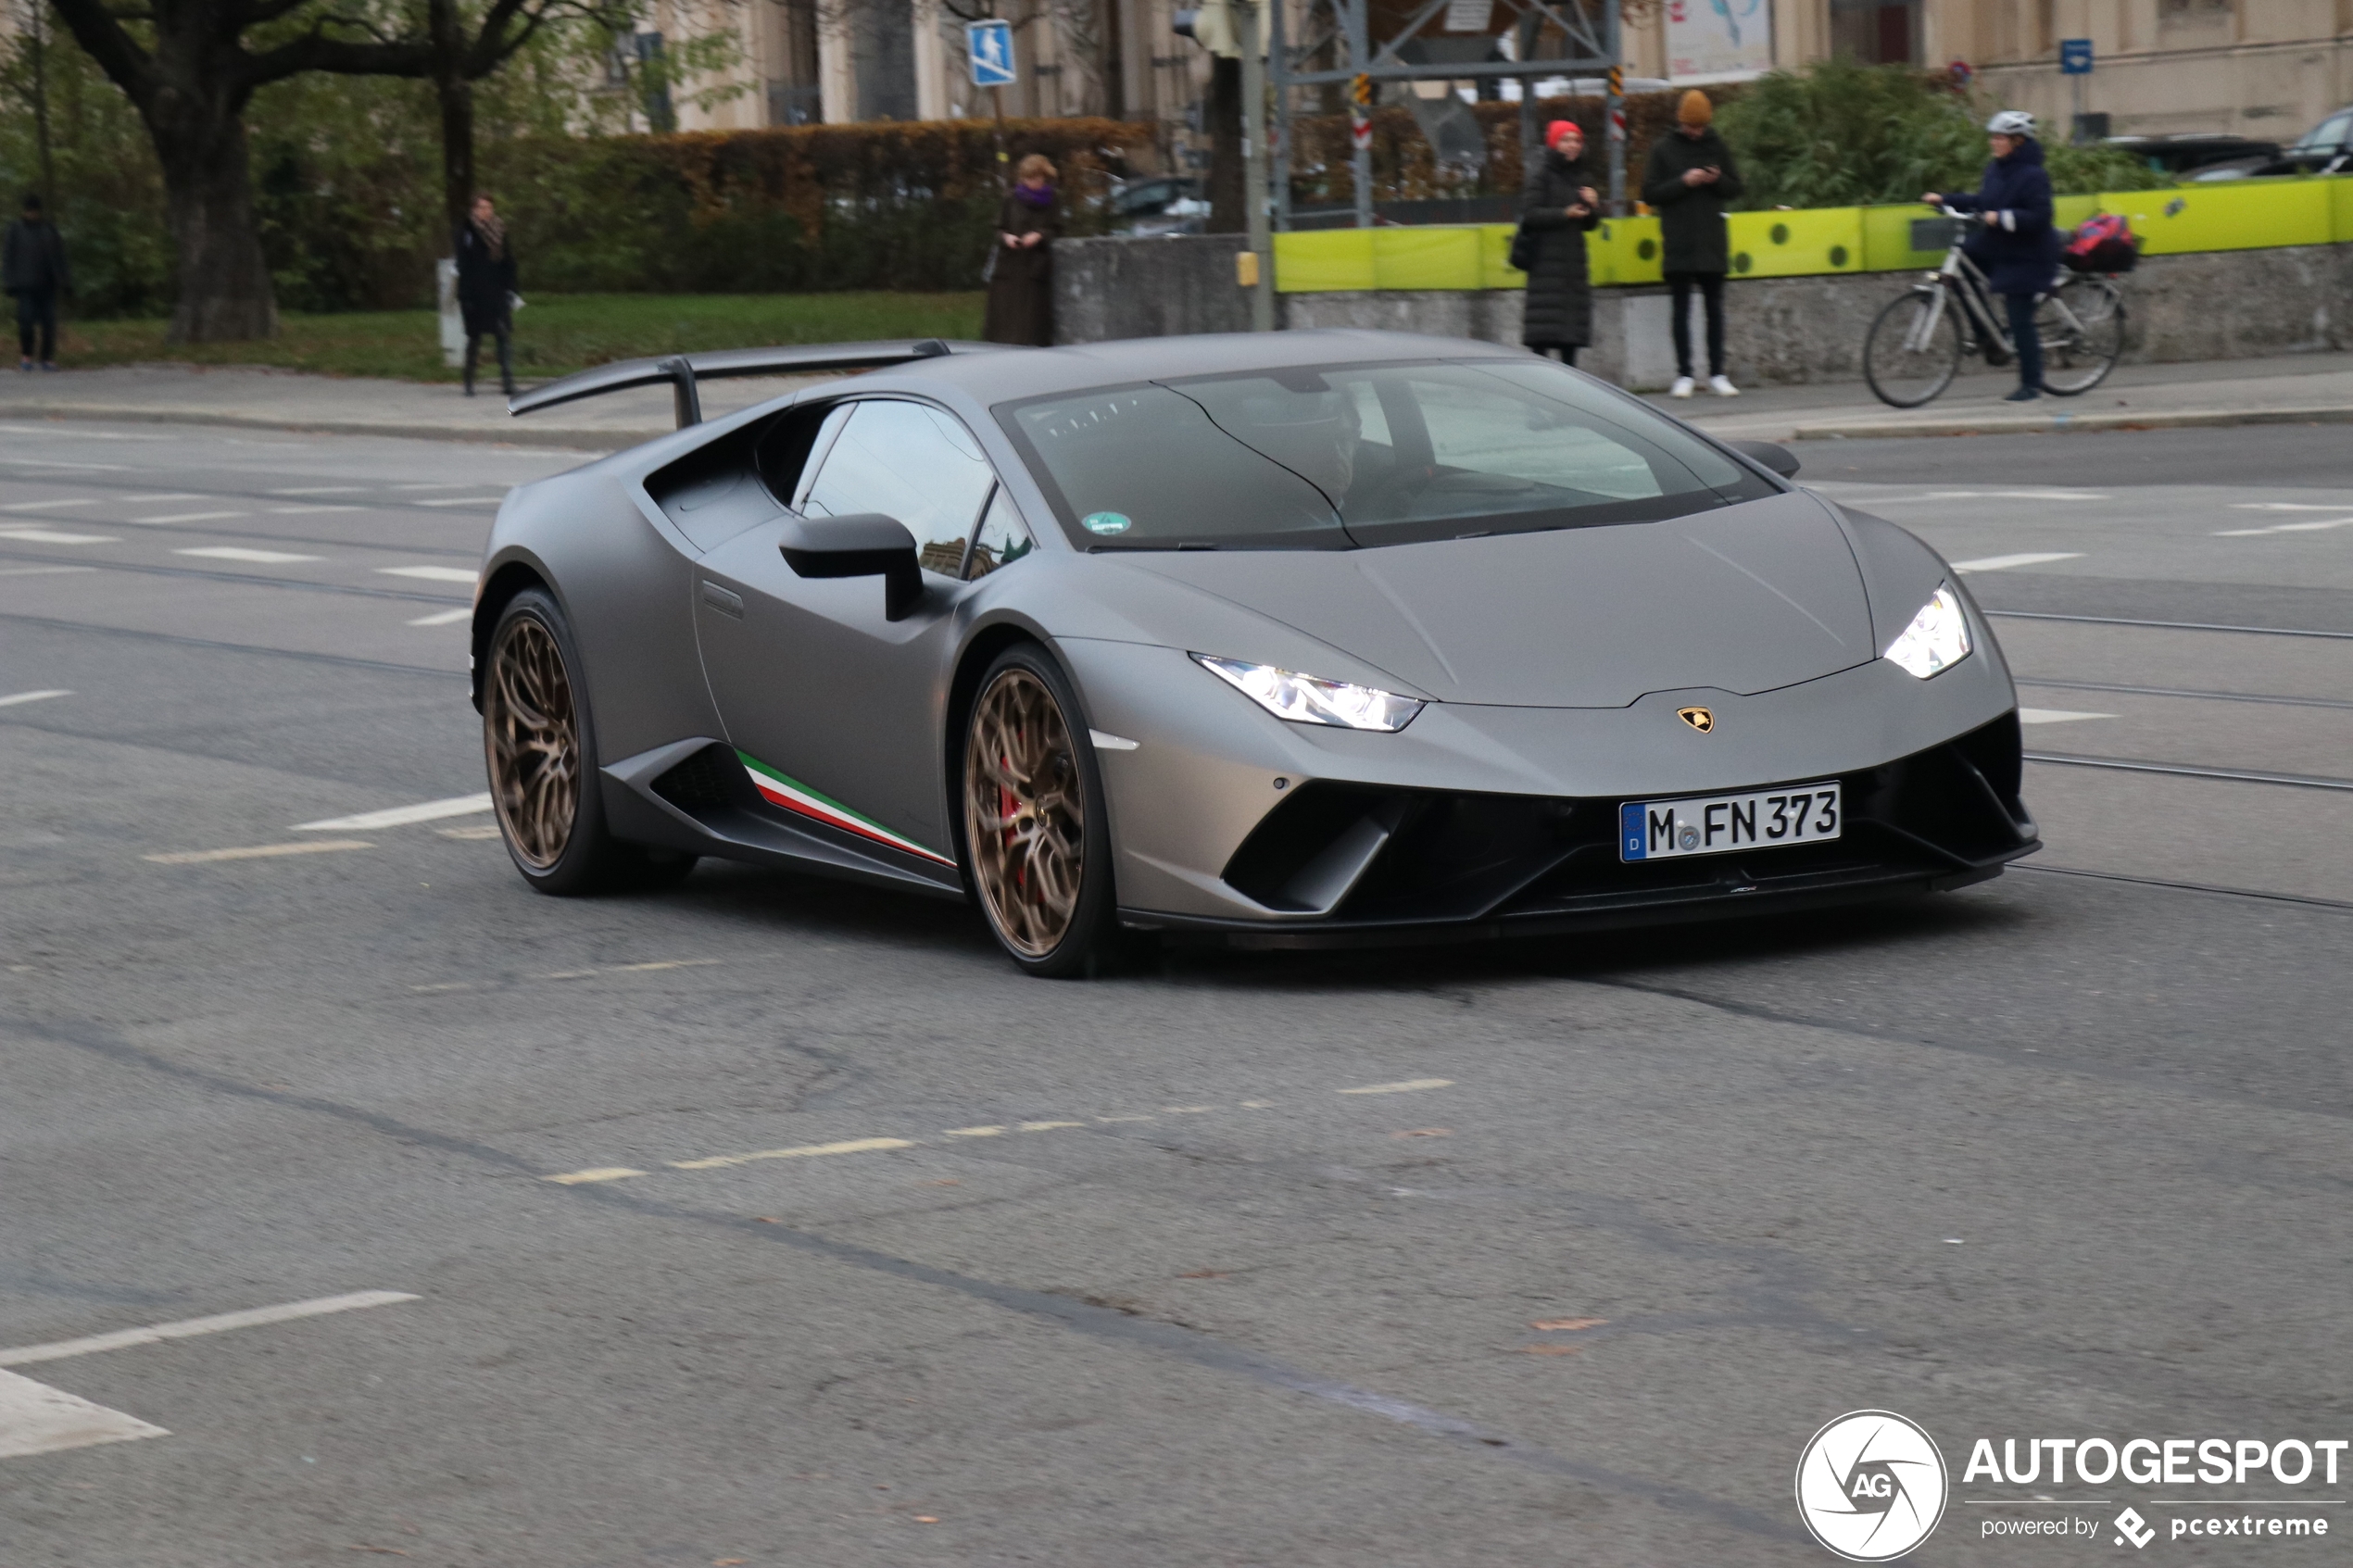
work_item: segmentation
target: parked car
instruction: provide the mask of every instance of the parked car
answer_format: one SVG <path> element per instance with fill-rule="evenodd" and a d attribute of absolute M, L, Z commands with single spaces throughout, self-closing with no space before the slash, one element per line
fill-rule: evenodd
<path fill-rule="evenodd" d="M 2184 132 L 2161 135 L 2119 135 L 2103 138 L 2101 144 L 2121 150 L 2144 160 L 2153 170 L 2183 176 L 2226 163 L 2254 169 L 2279 157 L 2282 150 L 2276 143 L 2221 133 Z"/>
<path fill-rule="evenodd" d="M 2198 169 L 2188 178 L 2199 182 L 2253 177 L 2353 172 L 2353 105 L 2331 113 L 2296 142 L 2270 158 L 2253 162 L 2235 159 Z"/>
<path fill-rule="evenodd" d="M 1120 182 L 1110 197 L 1114 232 L 1124 234 L 1149 237 L 1202 232 L 1210 209 L 1199 178 L 1174 175 L 1143 177 Z"/>

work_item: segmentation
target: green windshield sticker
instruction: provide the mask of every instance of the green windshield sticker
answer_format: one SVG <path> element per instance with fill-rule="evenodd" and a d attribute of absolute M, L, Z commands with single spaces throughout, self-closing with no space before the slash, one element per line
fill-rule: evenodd
<path fill-rule="evenodd" d="M 1132 526 L 1132 520 L 1126 515 L 1118 512 L 1102 511 L 1089 514 L 1081 520 L 1083 527 L 1096 534 L 1117 534 L 1125 532 Z"/>

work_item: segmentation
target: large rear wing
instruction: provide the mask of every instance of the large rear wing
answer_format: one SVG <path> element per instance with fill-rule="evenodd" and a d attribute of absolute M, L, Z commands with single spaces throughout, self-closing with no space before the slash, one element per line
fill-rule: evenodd
<path fill-rule="evenodd" d="M 811 345 L 709 351 L 619 362 L 596 367 L 510 398 L 510 415 L 519 415 L 563 403 L 627 389 L 668 383 L 673 388 L 677 424 L 681 429 L 702 420 L 698 384 L 703 380 L 870 370 L 957 353 L 995 351 L 999 345 L 931 339 L 849 344 Z"/>

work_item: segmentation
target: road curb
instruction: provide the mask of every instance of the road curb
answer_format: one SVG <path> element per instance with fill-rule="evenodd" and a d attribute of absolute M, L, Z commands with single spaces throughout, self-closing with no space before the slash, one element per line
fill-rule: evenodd
<path fill-rule="evenodd" d="M 2113 414 L 1998 415 L 1981 419 L 1923 421 L 1865 420 L 1794 427 L 1788 440 L 1852 439 L 2032 433 L 2052 434 L 2269 424 L 2353 423 L 2353 407 L 2324 407 L 2259 409 L 2199 409 Z"/>
<path fill-rule="evenodd" d="M 292 433 L 450 441 L 598 452 L 617 451 L 665 433 L 667 430 L 584 430 L 519 425 L 510 428 L 412 422 L 286 418 L 233 412 L 85 404 L 10 405 L 0 401 L 0 419 L 66 419 L 273 430 Z"/>

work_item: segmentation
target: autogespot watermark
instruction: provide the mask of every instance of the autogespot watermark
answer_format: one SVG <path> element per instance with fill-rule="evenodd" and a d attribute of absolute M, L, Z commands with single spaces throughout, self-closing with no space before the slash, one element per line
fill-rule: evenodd
<path fill-rule="evenodd" d="M 2169 1541 L 2221 1539 L 2278 1544 L 2326 1538 L 2332 1523 L 2325 1510 L 2347 1506 L 2338 1495 L 2340 1463 L 2353 1439 L 2013 1437 L 1974 1439 L 1958 1484 L 1967 1496 L 1955 1499 L 1943 1455 L 1924 1427 L 1894 1411 L 1860 1411 L 1839 1417 L 1818 1431 L 1803 1450 L 1796 1476 L 1796 1500 L 1805 1525 L 1826 1549 L 1849 1562 L 1876 1562 L 1899 1559 L 1929 1538 L 1952 1500 L 1978 1512 L 1976 1535 L 1981 1540 L 2100 1542 L 2133 1553 Z M 2134 1486 L 2188 1495 L 2129 1498 L 2115 1495 Z M 2200 1489 L 2223 1487 L 2266 1495 L 2218 1497 Z M 2007 1488 L 2047 1487 L 2020 1495 L 1995 1495 Z M 2076 1490 L 2099 1490 L 2101 1496 L 2054 1496 Z"/>

